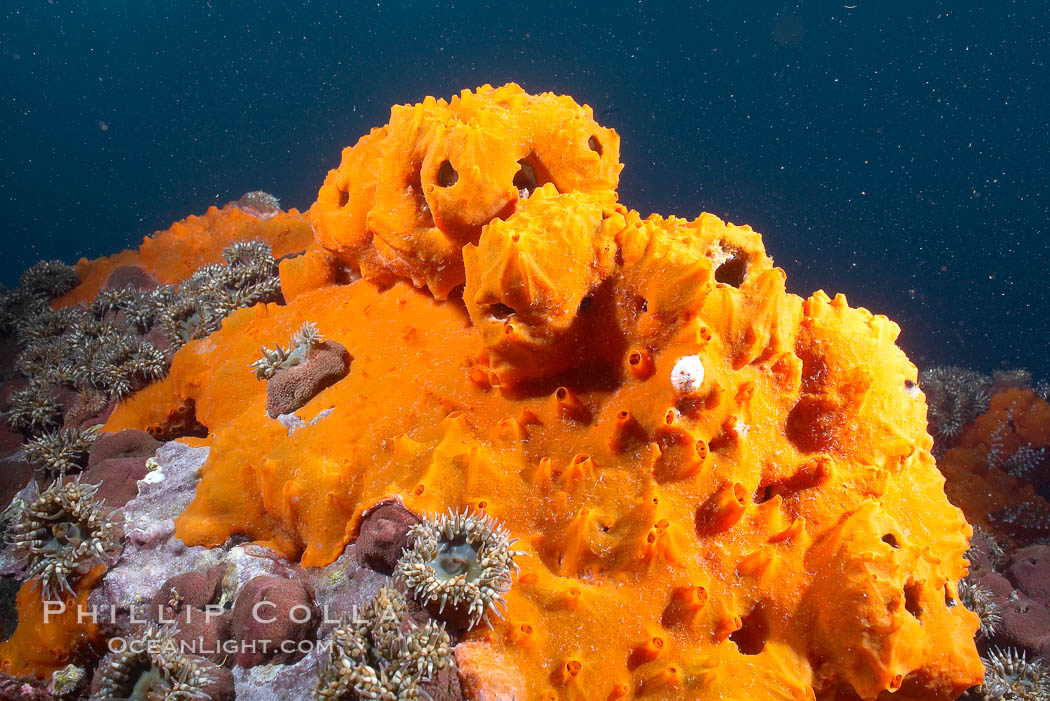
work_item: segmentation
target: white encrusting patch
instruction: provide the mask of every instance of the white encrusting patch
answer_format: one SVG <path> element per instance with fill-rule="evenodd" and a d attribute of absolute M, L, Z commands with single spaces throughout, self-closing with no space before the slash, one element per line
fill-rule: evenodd
<path fill-rule="evenodd" d="M 700 357 L 695 355 L 681 357 L 672 368 L 671 379 L 672 386 L 677 393 L 684 395 L 691 395 L 698 392 L 703 382 L 705 371 Z"/>

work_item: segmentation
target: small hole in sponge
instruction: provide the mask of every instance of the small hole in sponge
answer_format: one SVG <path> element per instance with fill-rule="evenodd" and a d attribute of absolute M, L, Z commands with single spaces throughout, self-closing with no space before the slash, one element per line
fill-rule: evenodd
<path fill-rule="evenodd" d="M 888 533 L 883 536 L 881 540 L 885 543 L 896 549 L 900 547 L 899 543 L 896 537 L 892 533 Z"/>
<path fill-rule="evenodd" d="M 946 607 L 951 608 L 955 606 L 957 602 L 952 595 L 950 590 L 947 584 L 944 587 L 944 598 Z"/>
<path fill-rule="evenodd" d="M 157 440 L 168 441 L 181 437 L 189 436 L 198 437 L 206 437 L 208 433 L 208 428 L 199 422 L 195 414 L 195 401 L 191 399 L 179 405 L 162 423 L 147 428 L 147 432 Z"/>
<path fill-rule="evenodd" d="M 516 313 L 516 310 L 505 304 L 501 303 L 497 303 L 490 306 L 488 312 L 491 317 L 497 319 L 505 319 Z"/>
<path fill-rule="evenodd" d="M 339 190 L 339 207 L 345 207 L 349 200 L 349 193 L 343 190 Z"/>
<path fill-rule="evenodd" d="M 761 652 L 769 635 L 769 628 L 766 615 L 761 604 L 757 604 L 747 615 L 742 618 L 742 624 L 739 629 L 730 634 L 729 638 L 735 643 L 742 654 L 749 655 L 755 655 Z"/>
<path fill-rule="evenodd" d="M 747 268 L 747 260 L 742 256 L 732 256 L 716 268 L 715 273 L 715 278 L 717 282 L 727 284 L 738 289 L 745 280 Z"/>
<path fill-rule="evenodd" d="M 603 155 L 603 148 L 601 143 L 595 135 L 591 135 L 588 139 L 588 147 L 600 156 Z"/>
<path fill-rule="evenodd" d="M 775 493 L 775 485 L 770 484 L 758 487 L 755 492 L 753 498 L 753 502 L 756 504 L 762 504 L 769 500 Z"/>
<path fill-rule="evenodd" d="M 518 161 L 520 167 L 513 179 L 513 186 L 526 196 L 533 192 L 538 186 L 538 180 L 534 168 L 523 159 Z"/>
<path fill-rule="evenodd" d="M 904 586 L 905 604 L 906 610 L 917 619 L 921 617 L 923 610 L 920 602 L 922 587 L 921 583 L 916 582 L 912 582 Z"/>
<path fill-rule="evenodd" d="M 440 164 L 437 175 L 437 184 L 441 187 L 450 187 L 454 185 L 458 182 L 458 173 L 452 165 L 447 159 Z"/>

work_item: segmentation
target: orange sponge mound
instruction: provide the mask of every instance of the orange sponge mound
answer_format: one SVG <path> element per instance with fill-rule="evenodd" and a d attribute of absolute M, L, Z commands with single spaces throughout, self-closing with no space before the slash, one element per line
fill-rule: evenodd
<path fill-rule="evenodd" d="M 485 228 L 478 244 L 464 246 L 463 254 L 467 277 L 463 296 L 473 323 L 481 332 L 487 351 L 493 385 L 508 385 L 555 375 L 585 365 L 619 368 L 628 341 L 647 357 L 665 344 L 698 309 L 719 278 L 738 284 L 748 266 L 752 276 L 775 277 L 758 235 L 745 227 L 726 226 L 710 214 L 693 221 L 652 216 L 642 222 L 637 213 L 617 204 L 611 192 L 560 194 L 549 184 L 535 191 L 506 221 L 495 219 Z"/>
<path fill-rule="evenodd" d="M 493 515 L 520 541 L 522 572 L 507 596 L 507 619 L 472 631 L 455 652 L 461 677 L 470 696 L 545 699 L 873 699 L 891 691 L 897 699 L 952 699 L 984 676 L 973 641 L 979 620 L 957 598 L 970 526 L 945 497 L 944 481 L 931 456 L 924 398 L 909 391 L 917 370 L 894 344 L 900 330 L 892 321 L 818 292 L 804 300 L 786 292 L 784 272 L 772 264 L 757 233 L 705 214 L 694 220 L 641 216 L 616 202 L 617 138 L 566 97 L 528 95 L 514 85 L 393 109 L 391 123 L 344 152 L 340 168 L 330 173 L 310 214 L 321 246 L 281 271 L 296 289 L 287 302 L 234 311 L 209 338 L 189 342 L 176 355 L 169 376 L 121 403 L 105 427 L 160 430 L 191 410 L 208 431 L 209 454 L 194 501 L 175 525 L 185 543 L 215 546 L 241 533 L 311 567 L 331 563 L 355 536 L 363 510 L 395 494 L 415 513 L 469 509 Z M 266 415 L 266 388 L 248 369 L 262 346 L 286 340 L 306 320 L 355 358 L 348 375 L 307 402 L 293 431 Z M 330 255 L 359 270 L 365 278 L 341 285 Z M 514 179 L 525 163 L 538 179 L 525 188 Z"/>
<path fill-rule="evenodd" d="M 514 83 L 497 88 L 486 85 L 474 91 L 465 91 L 448 102 L 427 97 L 420 105 L 393 107 L 388 125 L 378 128 L 344 151 L 339 167 L 329 173 L 310 212 L 319 243 L 356 268 L 367 278 L 385 283 L 401 278 L 425 286 L 440 300 L 464 280 L 460 251 L 465 243 L 476 242 L 484 224 L 512 213 L 523 195 L 548 182 L 561 191 L 614 191 L 620 170 L 618 134 L 595 123 L 590 107 L 581 107 L 569 97 L 550 94 L 530 95 Z"/>
<path fill-rule="evenodd" d="M 211 207 L 202 215 L 192 215 L 168 228 L 145 238 L 139 248 L 92 260 L 82 258 L 75 266 L 80 283 L 66 295 L 55 300 L 54 306 L 59 307 L 91 301 L 106 284 L 113 271 L 123 266 L 137 266 L 160 284 L 174 284 L 186 279 L 202 266 L 222 262 L 222 249 L 235 242 L 245 240 L 259 240 L 269 244 L 275 258 L 302 251 L 314 240 L 307 217 L 294 209 L 265 218 L 258 217 L 244 211 L 232 202 L 221 208 Z"/>

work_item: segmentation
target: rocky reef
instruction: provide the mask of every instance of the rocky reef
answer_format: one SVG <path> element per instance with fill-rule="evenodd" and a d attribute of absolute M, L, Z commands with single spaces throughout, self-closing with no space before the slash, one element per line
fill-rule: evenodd
<path fill-rule="evenodd" d="M 260 192 L 148 237 L 138 250 L 32 274 L 24 289 L 3 293 L 4 378 L 13 516 L 71 479 L 107 507 L 89 506 L 114 527 L 103 552 L 67 577 L 29 578 L 18 594 L 19 629 L 0 648 L 5 685 L 28 698 L 71 668 L 81 671 L 64 698 L 149 688 L 156 698 L 620 699 L 953 699 L 974 686 L 979 698 L 1009 698 L 984 671 L 1038 675 L 1050 644 L 1009 606 L 1046 611 L 1048 555 L 1026 535 L 1045 531 L 1045 501 L 1031 488 L 1021 500 L 1004 484 L 974 501 L 958 483 L 1029 478 L 1045 470 L 1050 406 L 1030 387 L 987 402 L 994 389 L 943 369 L 925 381 L 897 345 L 894 322 L 819 291 L 805 299 L 789 294 L 758 233 L 705 213 L 693 220 L 640 214 L 618 202 L 619 137 L 568 96 L 532 95 L 512 84 L 391 109 L 390 121 L 345 149 L 308 212 L 285 211 Z M 103 328 L 129 364 L 141 342 L 158 351 L 119 388 L 67 364 L 93 360 L 44 354 L 39 340 L 89 334 Z M 981 576 L 968 569 L 979 559 L 964 512 L 988 534 Z M 103 621 L 71 617 L 77 602 L 114 613 Z M 153 652 L 115 652 L 114 640 L 155 642 Z M 28 576 L 14 556 L 0 561 L 11 576 Z M 203 644 L 172 653 L 173 642 Z M 43 621 L 58 603 L 68 612 Z"/>

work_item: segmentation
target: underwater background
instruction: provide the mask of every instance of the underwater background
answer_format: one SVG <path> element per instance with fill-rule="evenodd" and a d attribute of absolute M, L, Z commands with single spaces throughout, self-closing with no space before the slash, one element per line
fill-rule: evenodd
<path fill-rule="evenodd" d="M 622 135 L 621 201 L 637 210 L 693 217 L 703 210 L 760 231 L 775 262 L 787 271 L 789 290 L 805 296 L 820 287 L 892 318 L 904 328 L 899 343 L 917 364 L 955 363 L 983 371 L 1022 366 L 1042 377 L 1050 320 L 1047 295 L 1050 125 L 1050 17 L 1043 2 L 946 2 L 676 3 L 563 3 L 209 2 L 161 3 L 5 1 L 0 26 L 0 206 L 6 253 L 0 281 L 11 287 L 22 270 L 41 258 L 96 257 L 138 244 L 144 235 L 256 189 L 273 192 L 285 207 L 308 208 L 341 147 L 386 121 L 390 106 L 488 83 L 518 82 L 530 92 L 555 91 L 591 105 L 599 122 Z"/>

